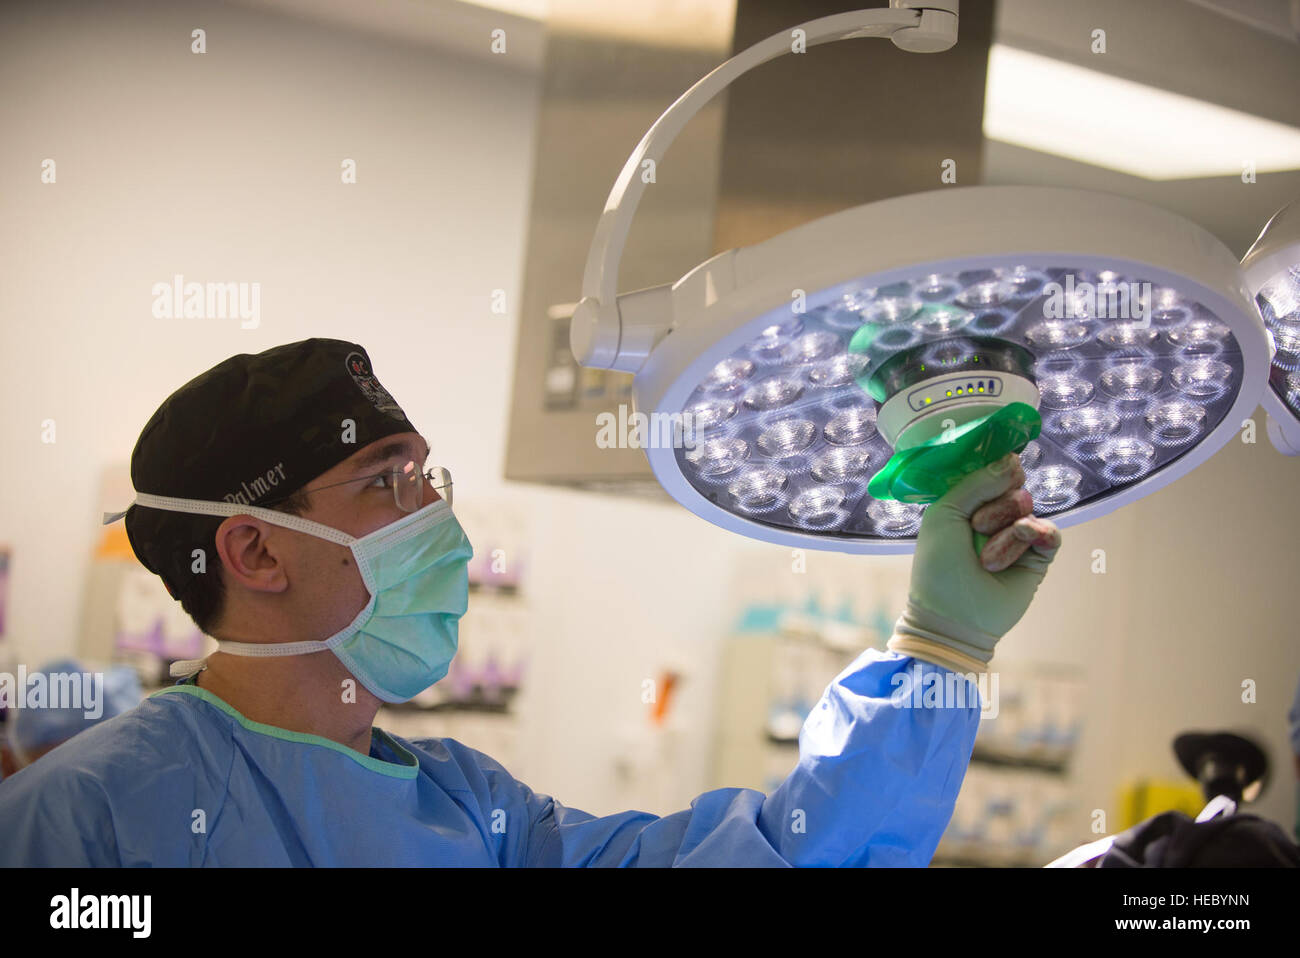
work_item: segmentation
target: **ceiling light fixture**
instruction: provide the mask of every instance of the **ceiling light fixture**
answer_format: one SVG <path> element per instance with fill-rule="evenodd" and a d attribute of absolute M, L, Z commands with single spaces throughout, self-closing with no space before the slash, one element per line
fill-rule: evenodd
<path fill-rule="evenodd" d="M 1000 44 L 994 44 L 989 51 L 983 130 L 988 138 L 1153 180 L 1242 174 L 1244 157 L 1250 157 L 1257 173 L 1300 168 L 1300 128 Z"/>

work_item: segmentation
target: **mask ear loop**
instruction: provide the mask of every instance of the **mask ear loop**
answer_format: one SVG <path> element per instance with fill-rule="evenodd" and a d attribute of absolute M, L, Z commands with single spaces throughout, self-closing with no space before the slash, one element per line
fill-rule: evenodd
<path fill-rule="evenodd" d="M 360 538 L 314 521 L 257 506 L 243 506 L 233 503 L 162 496 L 137 492 L 134 504 L 146 507 L 191 514 L 222 516 L 250 515 L 274 525 L 311 535 L 349 548 L 371 599 L 353 624 L 373 609 L 377 591 L 368 549 L 353 547 L 364 540 L 383 541 L 386 530 L 390 535 L 395 531 L 386 526 Z M 318 642 L 301 642 L 282 645 L 254 645 L 252 649 L 242 650 L 234 654 L 271 657 L 279 657 L 307 652 L 331 650 L 331 646 Z M 207 668 L 207 657 L 198 659 L 176 661 L 168 669 L 173 678 L 187 678 Z M 445 500 L 437 499 L 394 523 L 401 529 L 413 525 L 417 517 L 421 519 L 437 506 L 450 507 Z M 103 524 L 109 524 L 127 515 L 123 512 L 103 514 Z M 225 646 L 242 645 L 246 643 L 218 643 Z"/>
<path fill-rule="evenodd" d="M 257 506 L 244 506 L 234 503 L 198 500 L 141 493 L 137 493 L 134 504 L 157 509 L 194 514 L 230 517 L 240 515 L 249 515 L 278 526 L 307 533 L 337 544 L 348 546 L 357 541 L 357 537 L 337 529 L 297 516 Z M 105 520 L 110 519 L 109 514 L 105 514 Z"/>
<path fill-rule="evenodd" d="M 162 496 L 137 492 L 134 504 L 150 508 L 191 514 L 221 516 L 251 515 L 271 524 L 312 535 L 347 547 L 355 554 L 351 547 L 358 538 L 340 530 L 300 517 L 256 506 L 243 506 L 233 503 Z M 176 661 L 168 668 L 172 678 L 187 678 L 207 668 L 207 657 L 198 659 Z M 256 654 L 279 656 L 294 654 L 305 643 L 293 643 L 281 649 L 273 645 L 266 648 L 277 650 Z M 105 525 L 126 515 L 126 511 L 102 516 Z"/>

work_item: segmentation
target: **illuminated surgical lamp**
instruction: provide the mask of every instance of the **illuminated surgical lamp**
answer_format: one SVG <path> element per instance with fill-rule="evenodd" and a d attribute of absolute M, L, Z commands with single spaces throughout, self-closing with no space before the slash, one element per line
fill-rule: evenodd
<path fill-rule="evenodd" d="M 1270 338 L 1272 353 L 1267 386 L 1263 392 L 1262 402 L 1268 415 L 1267 432 L 1275 447 L 1287 455 L 1300 455 L 1300 199 L 1273 215 L 1242 260 L 1241 266 L 1248 287 L 1253 294 Z"/>
<path fill-rule="evenodd" d="M 721 252 L 670 284 L 617 295 L 618 265 L 645 182 L 639 175 L 644 160 L 660 160 L 690 117 L 744 72 L 791 50 L 791 32 L 782 32 L 747 49 L 700 80 L 654 123 L 621 170 L 597 226 L 571 328 L 571 346 L 580 365 L 634 372 L 633 399 L 639 413 L 678 418 L 688 441 L 645 449 L 655 477 L 674 499 L 707 521 L 746 536 L 789 546 L 857 553 L 910 553 L 924 508 L 971 470 L 1018 451 L 1038 513 L 1065 528 L 1152 493 L 1201 463 L 1228 441 L 1264 391 L 1269 352 L 1264 325 L 1232 252 L 1201 227 L 1157 207 L 1112 195 L 1042 187 L 957 187 L 878 201 L 829 215 L 752 246 Z M 893 3 L 890 7 L 839 14 L 801 24 L 807 45 L 860 37 L 884 37 L 911 52 L 939 52 L 955 44 L 957 2 Z"/>

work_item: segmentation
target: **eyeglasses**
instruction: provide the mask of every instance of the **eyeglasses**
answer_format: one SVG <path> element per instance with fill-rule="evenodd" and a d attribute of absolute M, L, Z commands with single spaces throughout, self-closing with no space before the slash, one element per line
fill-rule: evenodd
<path fill-rule="evenodd" d="M 425 500 L 426 480 L 440 498 L 447 502 L 449 507 L 452 503 L 452 479 L 450 471 L 444 467 L 433 465 L 427 459 L 422 467 L 411 459 L 402 466 L 371 475 L 335 483 L 303 489 L 302 492 L 308 493 L 358 482 L 375 482 L 383 479 L 392 488 L 395 501 L 399 509 L 405 512 L 414 512 L 423 506 Z"/>

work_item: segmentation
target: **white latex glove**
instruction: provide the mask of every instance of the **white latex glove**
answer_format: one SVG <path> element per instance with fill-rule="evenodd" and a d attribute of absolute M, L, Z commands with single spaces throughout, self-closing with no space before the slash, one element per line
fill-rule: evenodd
<path fill-rule="evenodd" d="M 893 650 L 961 672 L 985 672 L 997 642 L 1024 614 L 1062 540 L 1059 531 L 1051 521 L 1032 516 L 1032 498 L 1022 487 L 1025 477 L 1017 456 L 1012 454 L 968 476 L 925 511 L 912 567 L 908 603 L 887 646 Z M 991 536 L 978 553 L 975 532 Z"/>

